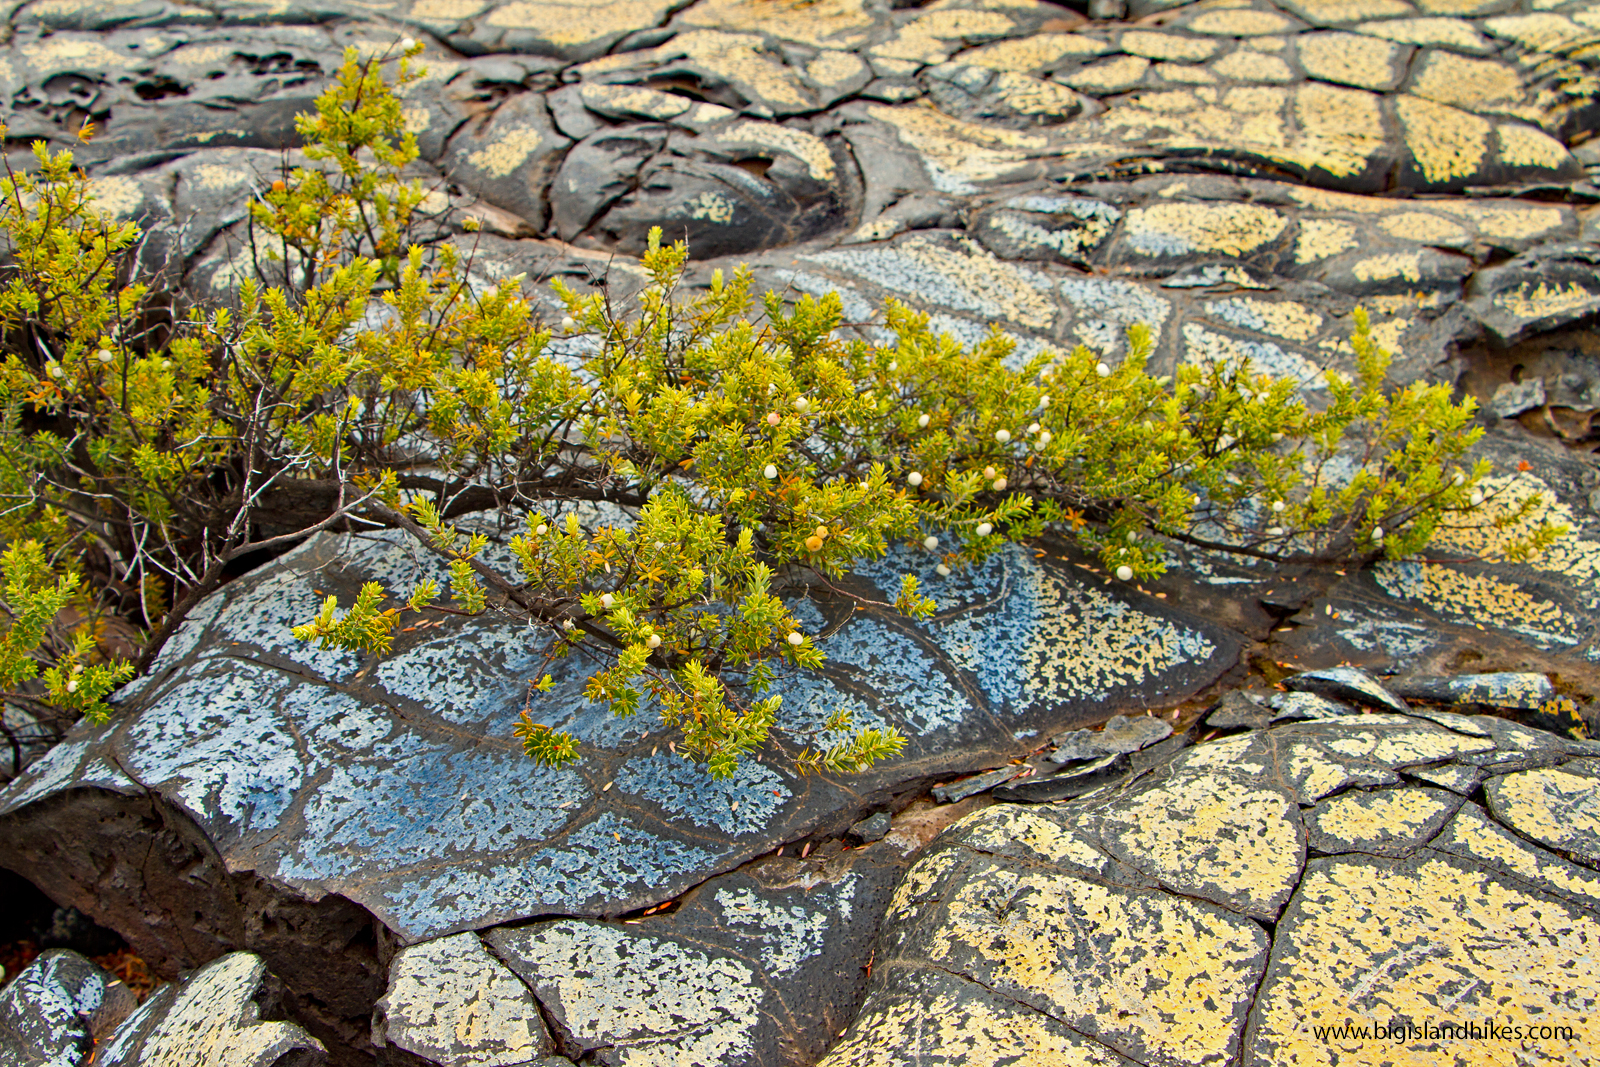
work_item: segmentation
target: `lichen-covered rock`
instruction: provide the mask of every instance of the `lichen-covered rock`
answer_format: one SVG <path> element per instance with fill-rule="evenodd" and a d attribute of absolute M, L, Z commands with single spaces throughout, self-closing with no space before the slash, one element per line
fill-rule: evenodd
<path fill-rule="evenodd" d="M 0 1061 L 11 1067 L 77 1067 L 88 1062 L 97 1042 L 104 1041 L 137 1006 L 133 993 L 124 985 L 86 958 L 66 950 L 47 950 L 11 979 L 0 993 Z"/>
<path fill-rule="evenodd" d="M 198 610 L 127 699 L 128 713 L 109 728 L 85 728 L 6 791 L 0 837 L 9 864 L 72 891 L 75 904 L 132 937 L 142 954 L 171 968 L 238 943 L 258 948 L 294 993 L 333 1011 L 326 1023 L 349 1035 L 383 989 L 369 955 L 344 954 L 330 967 L 316 955 L 368 914 L 403 943 L 540 915 L 613 916 L 659 903 L 790 840 L 849 827 L 864 797 L 914 779 L 991 767 L 1028 751 L 1027 737 L 1088 719 L 1109 700 L 1167 700 L 1206 686 L 1233 662 L 1237 645 L 1219 629 L 1014 549 L 959 577 L 940 579 L 932 557 L 902 551 L 859 577 L 877 600 L 909 569 L 943 600 L 941 619 L 923 626 L 874 611 L 796 602 L 809 632 L 826 633 L 827 671 L 784 677 L 779 731 L 801 743 L 842 703 L 862 725 L 895 724 L 910 738 L 905 755 L 851 779 L 802 778 L 789 766 L 749 759 L 726 781 L 675 755 L 656 715 L 618 721 L 582 699 L 582 663 L 558 662 L 555 692 L 532 705 L 535 714 L 581 739 L 583 761 L 561 771 L 531 765 L 510 733 L 543 659 L 523 629 L 475 619 L 400 637 L 391 655 L 378 660 L 299 644 L 288 627 L 329 593 L 372 578 L 399 587 L 426 575 L 397 534 L 351 541 L 323 537 L 229 587 Z M 153 808 L 183 841 L 203 879 L 188 874 L 141 896 L 97 892 L 104 870 L 91 856 L 143 856 L 153 839 L 139 826 Z M 256 909 L 297 911 L 302 922 L 258 928 Z M 228 886 L 187 902 L 184 884 Z M 132 915 L 182 914 L 182 922 L 149 923 Z M 58 835 L 74 836 L 79 851 L 57 849 Z"/>
<path fill-rule="evenodd" d="M 533 994 L 505 965 L 489 953 L 475 933 L 463 933 L 402 948 L 390 965 L 388 990 L 374 1007 L 374 1045 L 393 1044 L 433 1064 L 451 1067 L 517 1067 L 542 1058 L 553 1050 Z"/>
<path fill-rule="evenodd" d="M 276 983 L 259 958 L 247 953 L 226 954 L 178 981 L 160 987 L 139 1007 L 131 991 L 90 961 L 70 951 L 52 950 L 41 955 L 0 992 L 0 1059 L 9 1067 L 78 1067 L 92 1063 L 124 1067 L 189 1067 L 198 1063 L 223 1067 L 318 1067 L 326 1062 L 323 1046 L 296 1024 L 261 1019 L 281 1011 Z"/>
<path fill-rule="evenodd" d="M 1595 864 L 1585 820 L 1600 807 L 1599 745 L 1529 738 L 1459 715 L 1470 734 L 1410 715 L 1370 713 L 1288 725 L 1197 746 L 1162 769 L 1068 804 L 1042 808 L 991 806 L 952 825 L 905 874 L 884 919 L 874 979 L 864 1009 L 823 1065 L 997 1063 L 1017 1055 L 1075 1063 L 1339 1063 L 1369 1055 L 1372 1039 L 1318 1027 L 1500 1021 L 1554 1028 L 1524 1045 L 1554 1064 L 1576 1054 L 1599 1006 L 1589 947 L 1600 933 L 1600 876 L 1529 838 Z M 1416 784 L 1502 760 L 1522 760 L 1537 749 L 1539 765 L 1491 780 L 1485 805 L 1457 791 Z M 1399 1044 L 1416 1063 L 1459 1054 L 1458 1042 L 1419 1030 Z"/>

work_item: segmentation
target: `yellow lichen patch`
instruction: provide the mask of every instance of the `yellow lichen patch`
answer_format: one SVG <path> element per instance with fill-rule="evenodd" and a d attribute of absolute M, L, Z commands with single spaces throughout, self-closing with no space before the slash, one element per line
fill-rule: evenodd
<path fill-rule="evenodd" d="M 1527 240 L 1545 236 L 1567 225 L 1570 214 L 1559 207 L 1547 206 L 1509 206 L 1501 204 L 1484 204 L 1467 201 L 1439 199 L 1428 202 L 1430 210 L 1446 212 L 1468 220 L 1481 235 L 1504 240 Z"/>
<path fill-rule="evenodd" d="M 1600 853 L 1600 780 L 1567 772 L 1558 768 L 1542 768 L 1514 773 L 1487 783 L 1485 789 L 1490 808 L 1497 818 L 1524 836 L 1554 848 L 1572 852 L 1591 863 Z"/>
<path fill-rule="evenodd" d="M 1219 48 L 1218 42 L 1210 40 L 1198 39 L 1174 34 L 1135 30 L 1130 30 L 1122 34 L 1119 43 L 1121 50 L 1127 54 L 1160 60 L 1203 61 L 1216 54 Z"/>
<path fill-rule="evenodd" d="M 813 59 L 806 63 L 804 68 L 806 75 L 814 84 L 824 87 L 844 84 L 862 76 L 867 66 L 860 58 L 851 53 L 837 50 L 822 50 Z"/>
<path fill-rule="evenodd" d="M 1164 81 L 1182 84 L 1215 84 L 1218 79 L 1207 67 L 1195 65 L 1164 62 L 1155 64 L 1155 74 Z"/>
<path fill-rule="evenodd" d="M 1278 34 L 1290 32 L 1295 28 L 1294 22 L 1281 14 L 1251 9 L 1241 9 L 1206 12 L 1190 20 L 1185 27 L 1188 31 L 1221 36 L 1244 37 Z"/>
<path fill-rule="evenodd" d="M 1023 806 L 1000 804 L 973 814 L 957 823 L 965 832 L 961 842 L 969 849 L 1002 853 L 1022 849 L 1037 858 L 1053 864 L 1103 872 L 1110 862 L 1078 831 L 1066 828 L 1053 820 L 1034 815 Z"/>
<path fill-rule="evenodd" d="M 1555 604 L 1532 595 L 1517 585 L 1480 574 L 1469 574 L 1441 564 L 1425 563 L 1407 563 L 1380 567 L 1377 576 L 1378 584 L 1392 595 L 1414 599 L 1441 613 L 1469 624 L 1493 626 L 1542 640 L 1569 645 L 1575 643 L 1573 621 Z"/>
<path fill-rule="evenodd" d="M 1286 62 L 1277 56 L 1247 49 L 1241 49 L 1221 58 L 1212 64 L 1211 69 L 1220 76 L 1233 80 L 1274 84 L 1285 84 L 1294 80 L 1295 75 Z"/>
<path fill-rule="evenodd" d="M 975 242 L 963 240 L 956 249 L 926 240 L 911 239 L 898 246 L 897 251 L 909 261 L 948 279 L 950 283 L 971 293 L 984 305 L 998 309 L 1004 318 L 1035 329 L 1045 329 L 1053 322 L 1057 306 L 1018 273 L 1018 268 L 995 257 Z"/>
<path fill-rule="evenodd" d="M 1109 51 L 1109 46 L 1095 39 L 1073 34 L 1043 33 L 989 44 L 961 53 L 958 62 L 997 71 L 1027 72 L 1052 65 L 1070 57 L 1091 57 L 1101 55 Z"/>
<path fill-rule="evenodd" d="M 1349 223 L 1335 220 L 1309 218 L 1300 220 L 1295 247 L 1295 261 L 1300 264 L 1306 264 L 1331 257 L 1358 246 L 1355 226 Z"/>
<path fill-rule="evenodd" d="M 1014 72 L 999 72 L 989 88 L 1006 106 L 1019 115 L 1037 116 L 1043 119 L 1057 119 L 1074 114 L 1082 100 L 1077 94 L 1059 83 Z"/>
<path fill-rule="evenodd" d="M 1501 162 L 1509 166 L 1522 167 L 1534 167 L 1551 170 L 1556 170 L 1571 162 L 1571 157 L 1564 145 L 1552 137 L 1532 127 L 1511 123 L 1501 123 L 1497 127 L 1498 154 Z"/>
<path fill-rule="evenodd" d="M 1460 19 L 1434 17 L 1427 18 L 1393 19 L 1364 23 L 1356 27 L 1357 32 L 1402 43 L 1423 46 L 1441 46 L 1467 52 L 1486 54 L 1494 50 L 1494 45 L 1474 28 L 1471 23 Z"/>
<path fill-rule="evenodd" d="M 124 219 L 132 217 L 144 200 L 143 186 L 136 178 L 125 176 L 105 176 L 91 180 L 88 190 L 93 199 L 93 208 L 115 219 Z M 219 168 L 238 174 L 235 168 Z"/>
<path fill-rule="evenodd" d="M 1296 41 L 1297 53 L 1302 66 L 1310 77 L 1366 89 L 1381 90 L 1393 89 L 1401 79 L 1398 63 L 1400 48 L 1392 42 L 1366 36 L 1339 32 L 1325 32 L 1302 35 Z"/>
<path fill-rule="evenodd" d="M 576 46 L 598 41 L 608 36 L 650 28 L 659 24 L 673 6 L 673 0 L 610 0 L 603 2 L 588 0 L 516 0 L 492 10 L 485 20 L 488 25 L 498 28 L 531 31 L 552 44 L 559 46 Z"/>
<path fill-rule="evenodd" d="M 984 999 L 971 995 L 975 990 L 957 985 L 958 979 L 943 976 L 935 980 L 956 987 L 952 992 L 887 1001 L 869 1000 L 853 1026 L 817 1067 L 904 1067 L 908 1062 L 945 1065 L 1026 1064 L 1039 1067 L 1119 1067 L 1127 1062 L 1108 1048 L 1065 1027 L 1045 1015 L 1000 998 Z"/>
<path fill-rule="evenodd" d="M 1472 236 L 1459 224 L 1435 214 L 1418 211 L 1403 211 L 1383 216 L 1379 221 L 1379 226 L 1387 233 L 1399 239 L 1420 243 L 1450 247 L 1460 247 L 1470 242 Z"/>
<path fill-rule="evenodd" d="M 468 154 L 467 163 L 494 178 L 503 178 L 512 174 L 540 149 L 545 141 L 539 130 L 531 127 L 518 127 L 506 131 L 493 142 Z"/>
<path fill-rule="evenodd" d="M 933 895 L 945 877 L 961 860 L 961 854 L 954 850 L 936 852 L 917 861 L 903 876 L 892 897 L 884 919 L 885 924 L 906 922 L 915 917 L 921 901 Z"/>
<path fill-rule="evenodd" d="M 33 41 L 25 39 L 13 46 L 18 55 L 32 70 L 35 75 L 43 75 L 80 70 L 122 70 L 133 64 L 132 58 L 89 37 L 66 34 L 58 34 Z"/>
<path fill-rule="evenodd" d="M 865 43 L 867 35 L 874 25 L 874 19 L 863 0 L 700 0 L 679 14 L 677 19 L 686 25 L 725 30 L 757 30 L 778 38 L 819 47 L 850 49 Z"/>
<path fill-rule="evenodd" d="M 1293 0 L 1289 7 L 1310 21 L 1320 24 L 1343 24 L 1357 21 L 1415 14 L 1415 10 L 1402 0 Z"/>
<path fill-rule="evenodd" d="M 1561 575 L 1578 587 L 1594 590 L 1600 582 L 1600 543 L 1579 537 L 1579 521 L 1570 508 L 1558 501 L 1547 482 L 1531 473 L 1523 472 L 1509 475 L 1491 475 L 1477 484 L 1487 499 L 1481 510 L 1470 517 L 1473 527 L 1439 528 L 1429 545 L 1448 552 L 1489 559 L 1501 559 L 1511 542 L 1525 538 L 1543 523 L 1567 527 L 1569 531 L 1544 552 L 1528 561 L 1536 568 Z M 1531 497 L 1537 502 L 1524 520 L 1499 527 L 1496 523 L 1507 520 L 1524 499 Z"/>
<path fill-rule="evenodd" d="M 971 181 L 995 180 L 1011 172 L 1018 164 L 1047 148 L 1048 140 L 1039 135 L 968 122 L 948 116 L 931 108 L 912 105 L 896 107 L 875 105 L 868 108 L 870 116 L 893 126 L 902 142 L 934 162 L 946 172 Z"/>
<path fill-rule="evenodd" d="M 1495 747 L 1491 739 L 1468 737 L 1436 727 L 1421 725 L 1403 716 L 1396 716 L 1379 723 L 1373 716 L 1363 716 L 1360 721 L 1363 727 L 1326 742 L 1326 747 L 1337 755 L 1374 762 L 1392 767 L 1401 767 L 1440 761 L 1462 755 L 1491 750 Z M 1399 725 L 1393 729 L 1378 729 L 1385 725 Z"/>
<path fill-rule="evenodd" d="M 1370 93 L 1311 82 L 1295 89 L 1295 116 L 1302 135 L 1294 142 L 1293 159 L 1307 166 L 1319 168 L 1334 176 L 1345 177 L 1363 173 L 1384 146 L 1385 135 L 1379 98 Z"/>
<path fill-rule="evenodd" d="M 1509 872 L 1600 904 L 1600 875 L 1533 848 L 1484 816 L 1477 807 L 1469 805 L 1463 808 L 1435 842 L 1437 847 L 1483 859 Z"/>
<path fill-rule="evenodd" d="M 1421 253 L 1390 253 L 1361 259 L 1352 266 L 1352 273 L 1357 280 L 1368 282 L 1400 279 L 1413 282 L 1420 281 L 1422 276 Z"/>
<path fill-rule="evenodd" d="M 1521 106 L 1525 93 L 1521 75 L 1509 64 L 1489 59 L 1474 59 L 1443 51 L 1429 50 L 1424 52 L 1417 67 L 1409 91 L 1417 96 L 1470 111 L 1503 113 L 1536 120 L 1541 116 L 1537 108 Z"/>
<path fill-rule="evenodd" d="M 624 115 L 660 121 L 665 121 L 681 114 L 692 106 L 692 102 L 680 96 L 636 86 L 595 83 L 583 83 L 579 90 L 579 96 L 585 105 L 601 114 Z"/>
<path fill-rule="evenodd" d="M 1397 99 L 1396 108 L 1404 131 L 1406 143 L 1420 171 L 1429 182 L 1442 183 L 1471 178 L 1478 173 L 1487 150 L 1491 124 L 1485 120 L 1454 108 L 1410 95 L 1402 95 Z"/>
<path fill-rule="evenodd" d="M 1258 774 L 1265 770 L 1265 764 L 1257 761 L 1243 761 L 1242 757 L 1250 748 L 1254 740 L 1253 736 L 1247 734 L 1199 745 L 1182 756 L 1184 769 L 1231 769 L 1250 774 Z"/>
<path fill-rule="evenodd" d="M 1250 38 L 1240 42 L 1243 48 L 1275 53 L 1284 51 L 1288 46 L 1288 39 L 1280 36 Z"/>
<path fill-rule="evenodd" d="M 684 203 L 683 208 L 690 218 L 725 225 L 733 221 L 736 210 L 736 204 L 721 193 L 710 190 L 704 190 Z"/>
<path fill-rule="evenodd" d="M 1525 282 L 1514 288 L 1495 294 L 1494 303 L 1509 313 L 1520 318 L 1531 319 L 1562 313 L 1585 311 L 1600 302 L 1596 294 L 1575 282 L 1548 284 L 1542 281 L 1537 283 Z"/>
<path fill-rule="evenodd" d="M 1138 1063 L 1198 1063 L 1237 1050 L 1253 990 L 1266 962 L 1268 943 L 1263 930 L 1248 920 L 1191 900 L 1105 886 L 1067 876 L 993 868 L 966 881 L 951 898 L 946 921 L 928 937 L 921 957 L 1014 999 L 1043 1004 L 1049 1015 L 1113 1047 L 1128 1050 Z"/>
<path fill-rule="evenodd" d="M 489 5 L 483 0 L 416 0 L 410 10 L 410 16 L 415 19 L 431 21 L 453 22 L 471 18 L 481 13 Z"/>
<path fill-rule="evenodd" d="M 1318 805 L 1308 818 L 1308 828 L 1325 840 L 1312 843 L 1323 851 L 1335 851 L 1334 844 L 1342 849 L 1354 849 L 1394 840 L 1407 841 L 1420 838 L 1455 805 L 1435 793 L 1413 788 L 1401 788 L 1362 793 L 1347 793 Z"/>
<path fill-rule="evenodd" d="M 1591 42 L 1594 38 L 1593 32 L 1560 15 L 1548 13 L 1536 13 L 1523 15 L 1507 15 L 1486 20 L 1482 25 L 1492 35 L 1513 41 L 1530 51 L 1543 52 L 1554 52 L 1570 46 Z"/>
<path fill-rule="evenodd" d="M 1139 85 L 1151 65 L 1148 59 L 1135 56 L 1119 56 L 1091 65 L 1076 72 L 1064 80 L 1074 88 L 1089 93 L 1106 93 L 1122 91 Z"/>
<path fill-rule="evenodd" d="M 1201 772 L 1185 774 L 1119 803 L 1096 818 L 1102 841 L 1118 858 L 1142 870 L 1177 892 L 1213 900 L 1260 917 L 1272 918 L 1293 890 L 1304 857 L 1295 802 L 1279 790 L 1243 783 L 1229 775 Z"/>
<path fill-rule="evenodd" d="M 1504 7 L 1504 0 L 1414 0 L 1419 9 L 1430 14 L 1447 15 L 1476 15 L 1489 14 Z"/>
<path fill-rule="evenodd" d="M 1206 313 L 1239 328 L 1248 329 L 1289 340 L 1304 341 L 1312 339 L 1322 328 L 1324 321 L 1323 316 L 1305 305 L 1291 301 L 1272 301 L 1251 297 L 1232 297 L 1208 302 L 1205 306 Z"/>
<path fill-rule="evenodd" d="M 751 143 L 772 148 L 796 157 L 806 164 L 810 176 L 820 182 L 832 182 L 836 175 L 835 163 L 824 141 L 808 132 L 765 122 L 745 121 L 716 134 L 716 140 L 722 143 Z"/>
<path fill-rule="evenodd" d="M 997 12 L 967 10 L 951 8 L 929 12 L 904 25 L 895 36 L 871 48 L 872 55 L 932 64 L 944 61 L 963 44 L 1007 36 L 1015 29 L 1012 20 Z"/>
<path fill-rule="evenodd" d="M 1308 868 L 1295 909 L 1278 926 L 1272 973 L 1260 993 L 1257 1022 L 1245 1060 L 1302 1067 L 1371 1062 L 1375 1050 L 1390 1067 L 1437 1067 L 1442 1062 L 1497 1064 L 1568 1063 L 1576 1046 L 1566 1041 L 1401 1040 L 1375 1045 L 1370 1038 L 1319 1035 L 1313 1027 L 1385 1024 L 1397 1020 L 1444 1025 L 1472 1020 L 1573 1026 L 1577 1034 L 1587 1034 L 1593 1026 L 1600 966 L 1592 948 L 1600 939 L 1600 924 L 1592 917 L 1460 862 L 1431 858 L 1393 863 L 1364 860 L 1319 861 Z"/>
<path fill-rule="evenodd" d="M 813 103 L 791 68 L 769 57 L 764 40 L 758 35 L 695 31 L 680 35 L 654 51 L 654 56 L 662 61 L 684 55 L 760 100 L 783 107 L 801 109 L 809 108 Z"/>
<path fill-rule="evenodd" d="M 1352 783 L 1354 779 L 1348 768 L 1331 758 L 1317 745 L 1303 741 L 1295 741 L 1289 747 L 1286 755 L 1280 757 L 1282 766 L 1286 769 L 1288 780 L 1294 784 L 1300 803 L 1311 803 Z"/>
<path fill-rule="evenodd" d="M 1281 236 L 1289 222 L 1284 216 L 1269 208 L 1250 204 L 1210 204 L 1164 203 L 1133 209 L 1126 217 L 1124 227 L 1130 246 L 1146 255 L 1163 256 L 1203 253 L 1239 257 L 1271 243 Z"/>

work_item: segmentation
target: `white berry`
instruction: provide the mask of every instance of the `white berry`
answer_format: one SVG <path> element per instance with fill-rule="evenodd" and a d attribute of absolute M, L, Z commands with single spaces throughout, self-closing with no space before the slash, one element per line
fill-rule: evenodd
<path fill-rule="evenodd" d="M 951 574 L 951 570 L 946 564 L 940 563 L 935 568 L 937 574 L 943 577 L 947 577 Z"/>
<path fill-rule="evenodd" d="M 1001 429 L 995 432 L 994 436 L 996 441 L 1002 444 L 1009 442 L 1011 435 L 1009 430 Z"/>
<path fill-rule="evenodd" d="M 601 606 L 606 609 L 610 609 L 614 603 L 614 597 L 609 593 L 601 594 L 600 601 Z"/>
<path fill-rule="evenodd" d="M 101 349 L 97 354 L 98 361 L 103 364 L 110 364 L 113 360 L 113 353 L 107 349 Z"/>
<path fill-rule="evenodd" d="M 773 464 L 769 464 L 764 467 L 763 473 L 766 478 L 770 480 L 776 478 L 778 474 L 777 468 Z"/>
<path fill-rule="evenodd" d="M 993 527 L 991 523 L 987 522 L 981 522 L 976 528 L 976 532 L 978 536 L 983 537 L 989 536 L 993 531 Z"/>
<path fill-rule="evenodd" d="M 937 550 L 939 543 L 937 536 L 929 535 L 923 541 L 924 548 L 930 551 Z"/>
<path fill-rule="evenodd" d="M 646 640 L 647 647 L 654 649 L 659 648 L 662 642 L 660 636 L 652 633 Z"/>
<path fill-rule="evenodd" d="M 805 412 L 809 406 L 809 401 L 803 397 L 798 397 L 793 401 L 792 406 L 796 412 Z"/>
<path fill-rule="evenodd" d="M 1134 573 L 1131 567 L 1127 565 L 1121 565 L 1116 570 L 1116 577 L 1122 581 L 1128 581 L 1132 579 Z"/>
<path fill-rule="evenodd" d="M 996 491 L 1002 491 L 1006 489 L 1008 484 L 1007 479 L 1003 476 L 995 479 L 992 483 L 992 489 Z"/>
<path fill-rule="evenodd" d="M 914 471 L 907 476 L 907 483 L 913 487 L 920 486 L 923 481 L 923 477 L 920 472 Z"/>
<path fill-rule="evenodd" d="M 544 524 L 539 524 L 535 530 L 536 536 L 544 536 L 548 531 L 548 527 Z"/>
<path fill-rule="evenodd" d="M 1274 513 L 1281 514 L 1286 510 L 1286 503 L 1278 499 L 1278 501 L 1274 501 L 1271 507 Z"/>
<path fill-rule="evenodd" d="M 918 416 L 917 423 L 920 428 L 926 428 L 930 422 L 930 416 L 925 413 Z"/>
<path fill-rule="evenodd" d="M 1108 364 L 1102 362 L 1097 364 L 1096 368 L 1096 372 L 1099 377 L 1104 378 L 1109 377 L 1111 373 L 1111 369 Z"/>
<path fill-rule="evenodd" d="M 793 646 L 798 646 L 803 643 L 804 637 L 798 632 L 790 632 L 786 638 L 789 644 Z"/>

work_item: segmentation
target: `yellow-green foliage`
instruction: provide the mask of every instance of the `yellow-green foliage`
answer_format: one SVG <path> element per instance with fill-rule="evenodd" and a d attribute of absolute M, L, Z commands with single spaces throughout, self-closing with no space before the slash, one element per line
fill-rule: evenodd
<path fill-rule="evenodd" d="M 627 715 L 649 700 L 680 735 L 676 746 L 723 776 L 766 741 L 780 702 L 770 691 L 777 663 L 815 670 L 824 657 L 778 593 L 839 576 L 902 541 L 939 553 L 941 571 L 970 563 L 1009 541 L 1060 532 L 1119 574 L 1146 579 L 1161 572 L 1166 537 L 1274 557 L 1321 559 L 1416 552 L 1439 523 L 1465 513 L 1484 466 L 1460 471 L 1472 408 L 1436 385 L 1385 389 L 1386 360 L 1357 316 L 1358 379 L 1329 376 L 1327 406 L 1311 411 L 1293 387 L 1240 365 L 1181 365 L 1171 379 L 1147 374 L 1151 332 L 1132 328 L 1129 355 L 1113 368 L 1085 348 L 1007 369 L 1011 345 L 999 332 L 966 349 L 903 305 L 884 309 L 892 343 L 841 340 L 839 299 L 762 297 L 755 313 L 749 272 L 715 273 L 707 286 L 683 292 L 688 250 L 651 234 L 642 265 L 651 280 L 628 309 L 557 284 L 566 333 L 595 342 L 584 359 L 557 358 L 517 278 L 477 291 L 453 245 L 411 243 L 432 195 L 402 173 L 417 155 L 383 65 L 411 81 L 408 55 L 346 60 L 337 82 L 300 123 L 310 163 L 267 184 L 250 207 L 258 278 L 242 282 L 234 309 L 184 309 L 166 333 L 148 328 L 148 291 L 119 284 L 138 230 L 97 215 L 68 154 L 38 150 L 40 170 L 0 182 L 0 223 L 15 253 L 0 295 L 0 416 L 16 445 L 0 455 L 9 628 L 0 652 L 7 687 L 24 680 L 44 631 L 92 559 L 120 610 L 152 626 L 147 658 L 195 602 L 226 579 L 229 562 L 347 524 L 405 529 L 447 562 L 449 608 L 432 582 L 408 591 L 368 583 L 346 611 L 332 598 L 294 633 L 303 640 L 383 654 L 405 613 L 500 611 L 540 623 L 555 654 L 592 657 L 587 697 Z M 50 698 L 93 711 L 113 681 L 75 647 L 51 664 Z M 870 730 L 797 759 L 803 769 L 856 771 L 904 746 L 895 733 Z M 508 572 L 485 563 L 485 536 L 456 529 L 452 517 L 491 508 L 527 516 Z M 517 728 L 530 755 L 550 764 L 577 758 L 574 739 L 537 722 L 530 709 Z M 561 503 L 608 499 L 632 515 L 626 524 L 585 530 Z M 935 605 L 907 575 L 893 607 L 926 618 Z M 847 716 L 835 716 L 825 734 L 854 730 Z"/>

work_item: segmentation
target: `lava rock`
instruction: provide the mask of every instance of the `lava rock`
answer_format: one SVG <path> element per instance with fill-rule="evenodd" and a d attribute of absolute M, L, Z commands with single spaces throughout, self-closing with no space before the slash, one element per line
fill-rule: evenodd
<path fill-rule="evenodd" d="M 1324 670 L 1310 671 L 1285 678 L 1284 685 L 1291 691 L 1313 693 L 1380 707 L 1403 713 L 1409 712 L 1409 707 L 1368 673 L 1357 668 L 1337 667 Z"/>
<path fill-rule="evenodd" d="M 69 950 L 46 950 L 18 974 L 0 992 L 0 1062 L 26 1067 L 37 1064 L 52 1067 L 75 1067 L 88 1062 L 97 1043 L 105 1040 L 138 1005 L 135 997 L 127 987 L 91 961 Z"/>
<path fill-rule="evenodd" d="M 892 823 L 891 816 L 886 812 L 879 812 L 852 825 L 848 833 L 857 840 L 866 843 L 875 842 L 883 839 L 891 829 Z"/>
<path fill-rule="evenodd" d="M 1273 716 L 1271 710 L 1262 704 L 1257 697 L 1239 690 L 1231 690 L 1222 696 L 1217 706 L 1207 715 L 1206 724 L 1211 727 L 1221 729 L 1230 729 L 1242 727 L 1249 729 L 1262 729 L 1268 725 Z"/>
<path fill-rule="evenodd" d="M 1414 677 L 1393 683 L 1392 689 L 1403 698 L 1454 704 L 1479 704 L 1515 710 L 1536 711 L 1556 695 L 1548 676 L 1535 673 L 1493 673 L 1436 677 Z"/>
<path fill-rule="evenodd" d="M 1081 796 L 1119 779 L 1131 771 L 1131 761 L 1126 753 L 1116 753 L 1085 764 L 1066 768 L 1054 775 L 1031 777 L 1012 784 L 1000 785 L 993 789 L 996 800 L 1029 803 L 1044 803 Z"/>

